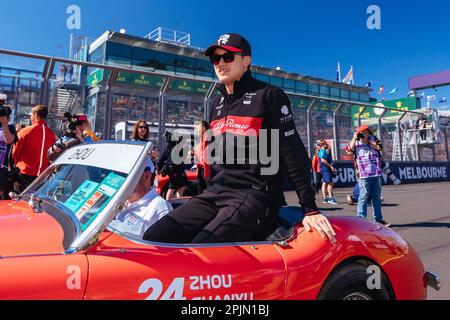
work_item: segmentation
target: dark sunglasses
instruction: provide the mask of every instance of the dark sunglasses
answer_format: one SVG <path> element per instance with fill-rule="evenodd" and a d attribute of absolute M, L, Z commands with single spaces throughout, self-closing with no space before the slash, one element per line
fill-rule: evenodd
<path fill-rule="evenodd" d="M 210 55 L 210 60 L 213 65 L 217 65 L 219 64 L 221 59 L 223 59 L 225 63 L 230 63 L 234 61 L 235 57 L 235 55 L 245 56 L 247 54 L 243 53 L 236 53 L 228 52 L 226 53 L 221 55 L 217 55 L 215 54 L 211 56 Z"/>
<path fill-rule="evenodd" d="M 141 129 L 142 128 L 143 129 L 147 129 L 148 127 L 144 125 L 141 125 L 137 127 Z"/>

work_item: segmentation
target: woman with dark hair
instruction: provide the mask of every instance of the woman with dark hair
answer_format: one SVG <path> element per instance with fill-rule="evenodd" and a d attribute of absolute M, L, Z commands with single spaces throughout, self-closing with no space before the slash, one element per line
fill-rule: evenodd
<path fill-rule="evenodd" d="M 144 120 L 141 119 L 136 122 L 133 128 L 132 135 L 132 140 L 135 141 L 142 141 L 146 142 L 150 141 L 149 138 L 150 133 L 149 131 L 149 127 L 148 123 Z M 152 162 L 152 165 L 147 165 L 147 167 L 155 168 L 159 157 L 159 152 L 154 148 L 150 154 L 150 159 L 148 160 Z M 154 180 L 155 176 L 155 171 L 153 168 L 152 175 L 151 184 L 153 185 Z"/>
<path fill-rule="evenodd" d="M 149 136 L 150 132 L 149 131 L 149 127 L 146 121 L 144 120 L 138 120 L 134 126 L 132 134 L 132 140 L 135 141 L 149 141 Z"/>

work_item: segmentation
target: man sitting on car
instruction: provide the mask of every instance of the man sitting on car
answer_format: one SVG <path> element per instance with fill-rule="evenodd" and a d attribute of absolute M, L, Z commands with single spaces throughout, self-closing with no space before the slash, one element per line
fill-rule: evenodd
<path fill-rule="evenodd" d="M 115 220 L 111 222 L 110 227 L 111 227 L 130 237 L 142 239 L 145 232 L 148 228 L 160 219 L 173 210 L 171 204 L 160 196 L 158 194 L 151 184 L 154 167 L 153 162 L 149 160 L 138 184 L 127 202 L 127 207 L 123 212 L 119 213 Z"/>

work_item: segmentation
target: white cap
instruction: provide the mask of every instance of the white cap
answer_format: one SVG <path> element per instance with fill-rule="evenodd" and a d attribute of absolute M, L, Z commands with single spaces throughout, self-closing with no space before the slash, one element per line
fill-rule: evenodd
<path fill-rule="evenodd" d="M 5 94 L 1 94 L 0 92 L 0 100 L 5 100 L 6 102 L 7 98 L 7 95 Z"/>

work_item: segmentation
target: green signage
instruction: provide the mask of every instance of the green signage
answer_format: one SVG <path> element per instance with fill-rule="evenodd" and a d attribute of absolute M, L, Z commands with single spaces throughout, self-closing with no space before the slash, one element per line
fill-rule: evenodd
<path fill-rule="evenodd" d="M 118 84 L 133 85 L 150 87 L 159 89 L 163 86 L 164 80 L 164 76 L 157 76 L 134 73 L 123 72 L 119 72 L 115 82 Z M 209 83 L 196 82 L 185 80 L 172 80 L 169 86 L 169 90 L 181 91 L 201 94 L 206 95 L 210 87 Z M 88 84 L 91 86 L 95 86 L 105 80 L 107 80 L 111 72 L 110 70 L 97 69 L 88 76 Z"/>
<path fill-rule="evenodd" d="M 127 84 L 131 83 L 131 74 L 129 73 L 123 72 L 119 72 L 116 79 L 116 83 L 125 84 Z M 109 71 L 108 71 L 106 71 L 108 78 L 110 73 Z M 106 80 L 106 77 L 105 78 Z"/>
<path fill-rule="evenodd" d="M 170 83 L 169 89 L 172 90 L 189 92 L 201 94 L 205 94 L 209 91 L 210 84 L 198 82 L 189 81 L 185 80 L 172 80 Z"/>
<path fill-rule="evenodd" d="M 292 108 L 300 108 L 305 110 L 306 111 L 309 106 L 311 102 L 309 99 L 305 98 L 291 96 L 289 97 L 290 99 Z"/>
<path fill-rule="evenodd" d="M 400 116 L 402 111 L 409 111 L 418 109 L 419 106 L 417 97 L 410 97 L 408 98 L 399 99 L 377 102 L 371 102 L 375 106 L 382 106 L 395 109 L 399 111 L 393 110 L 387 111 L 383 118 L 396 117 Z M 361 115 L 361 119 L 375 119 L 379 117 L 383 113 L 383 109 L 375 107 L 373 108 L 367 107 Z M 364 107 L 356 105 L 352 107 L 352 118 L 357 119 L 359 114 L 364 108 Z"/>
<path fill-rule="evenodd" d="M 313 112 L 317 112 L 332 113 L 334 112 L 338 104 L 334 102 L 330 102 L 325 100 L 318 100 L 314 103 Z M 306 111 L 310 105 L 312 101 L 311 99 L 293 96 L 289 96 L 291 103 L 292 108 L 298 108 L 302 109 Z M 339 114 L 343 114 L 350 115 L 350 106 L 345 106 L 340 110 Z"/>
<path fill-rule="evenodd" d="M 91 72 L 91 73 L 88 78 L 88 85 L 91 86 L 97 86 L 97 84 L 103 81 L 104 70 L 102 69 L 96 69 L 95 71 Z"/>

